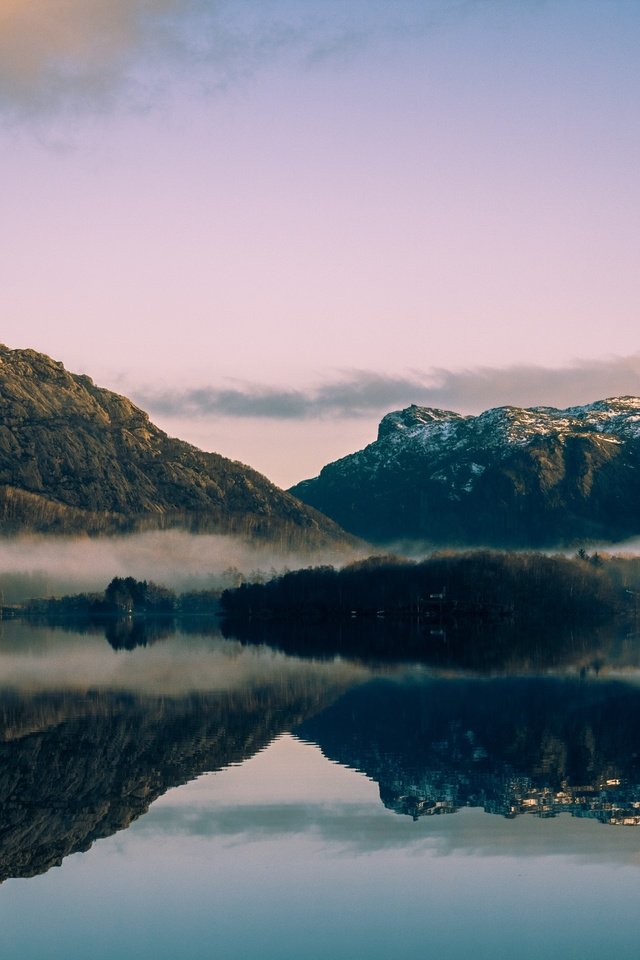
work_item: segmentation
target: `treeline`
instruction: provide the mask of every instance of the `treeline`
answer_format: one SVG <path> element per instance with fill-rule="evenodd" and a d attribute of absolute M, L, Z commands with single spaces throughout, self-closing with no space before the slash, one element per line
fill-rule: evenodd
<path fill-rule="evenodd" d="M 219 609 L 227 619 L 318 622 L 369 619 L 450 624 L 457 622 L 544 622 L 605 623 L 613 617 L 635 616 L 640 598 L 640 557 L 611 557 L 581 552 L 573 558 L 532 553 L 471 551 L 466 553 L 440 552 L 420 562 L 390 556 L 374 557 L 340 568 L 322 566 L 284 572 L 265 581 L 246 582 L 227 590 L 195 590 L 179 594 L 154 582 L 126 577 L 114 577 L 103 593 L 84 593 L 58 598 L 30 600 L 19 606 L 18 613 L 65 618 L 97 618 L 106 617 L 167 618 L 216 615 Z"/>
<path fill-rule="evenodd" d="M 178 594 L 173 590 L 150 581 L 139 581 L 131 577 L 114 577 L 103 593 L 83 593 L 55 598 L 44 598 L 32 599 L 11 608 L 5 608 L 5 614 L 42 618 L 52 622 L 66 620 L 88 624 L 101 624 L 110 620 L 164 621 L 172 625 L 176 618 L 188 616 L 216 616 L 218 607 L 219 591 L 215 590 L 194 591 Z"/>
<path fill-rule="evenodd" d="M 584 554 L 572 558 L 532 553 L 476 551 L 465 553 L 438 553 L 419 563 L 385 556 L 354 563 L 339 570 L 328 566 L 288 572 L 264 584 L 243 584 L 222 594 L 221 607 L 226 619 L 323 622 L 359 618 L 422 621 L 447 625 L 459 622 L 510 622 L 542 625 L 563 623 L 584 624 L 603 623 L 616 617 L 633 614 L 640 582 L 640 558 L 606 558 Z"/>
<path fill-rule="evenodd" d="M 636 628 L 640 595 L 640 558 L 580 553 L 573 558 L 532 553 L 476 551 L 465 553 L 439 553 L 419 562 L 384 556 L 361 561 L 339 569 L 329 566 L 303 569 L 275 576 L 267 582 L 244 583 L 221 594 L 216 590 L 200 590 L 179 594 L 156 583 L 115 577 L 103 592 L 29 601 L 16 607 L 3 607 L 4 616 L 26 616 L 75 629 L 103 629 L 112 646 L 130 648 L 162 638 L 179 625 L 182 630 L 216 628 L 219 613 L 223 615 L 222 632 L 248 643 L 265 642 L 296 654 L 326 656 L 335 654 L 375 656 L 384 659 L 411 656 L 441 664 L 464 663 L 475 669 L 484 664 L 536 660 L 541 663 L 574 658 L 589 663 L 590 652 L 598 648 L 604 636 Z"/>

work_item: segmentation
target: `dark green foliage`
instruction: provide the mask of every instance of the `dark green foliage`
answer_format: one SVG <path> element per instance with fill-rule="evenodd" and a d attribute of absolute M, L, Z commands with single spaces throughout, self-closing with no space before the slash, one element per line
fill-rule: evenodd
<path fill-rule="evenodd" d="M 35 599 L 6 609 L 6 615 L 33 617 L 54 625 L 90 632 L 103 631 L 110 644 L 116 649 L 130 649 L 151 644 L 170 635 L 178 620 L 182 626 L 197 617 L 199 630 L 203 629 L 204 618 L 215 622 L 218 606 L 219 592 L 212 590 L 188 592 L 177 597 L 174 591 L 150 581 L 139 581 L 131 577 L 114 577 L 102 594 L 78 594 L 59 598 Z"/>
<path fill-rule="evenodd" d="M 174 592 L 166 588 L 147 581 L 136 581 L 133 577 L 120 578 L 115 576 L 106 589 L 104 599 L 104 606 L 105 612 L 123 614 L 165 616 L 171 615 L 175 612 L 176 600 Z"/>
<path fill-rule="evenodd" d="M 220 591 L 214 590 L 203 590 L 186 592 L 181 594 L 178 601 L 178 612 L 183 616 L 212 616 L 217 614 Z"/>
<path fill-rule="evenodd" d="M 464 665 L 475 670 L 516 662 L 560 663 L 584 647 L 584 657 L 612 626 L 637 629 L 640 592 L 640 558 L 598 556 L 596 561 L 585 552 L 573 558 L 532 553 L 475 552 L 441 553 L 419 563 L 388 556 L 371 558 L 339 569 L 327 566 L 287 572 L 266 582 L 244 583 L 219 595 L 215 590 L 193 591 L 177 597 L 172 591 L 148 581 L 115 577 L 102 595 L 86 594 L 47 600 L 35 600 L 7 611 L 7 615 L 37 616 L 51 623 L 72 623 L 75 629 L 106 629 L 109 642 L 118 649 L 145 645 L 165 636 L 178 623 L 183 630 L 213 628 L 220 609 L 225 634 L 247 642 L 265 642 L 299 655 L 372 657 L 382 659 L 411 658 L 444 665 Z"/>
<path fill-rule="evenodd" d="M 284 619 L 337 620 L 358 617 L 428 620 L 440 622 L 463 620 L 499 621 L 504 619 L 537 624 L 564 622 L 603 622 L 624 607 L 625 595 L 619 581 L 624 562 L 597 565 L 579 560 L 541 554 L 479 551 L 462 554 L 437 554 L 422 562 L 401 561 L 390 557 L 374 558 L 336 570 L 331 567 L 310 568 L 283 575 L 263 585 L 249 583 L 223 593 L 220 606 L 227 617 Z"/>
<path fill-rule="evenodd" d="M 176 596 L 172 590 L 149 581 L 138 581 L 131 577 L 122 578 L 114 577 L 103 594 L 79 594 L 57 598 L 29 600 L 24 605 L 24 611 L 30 614 L 40 614 L 57 617 L 98 618 L 108 616 L 124 617 L 137 616 L 171 617 L 176 609 Z"/>

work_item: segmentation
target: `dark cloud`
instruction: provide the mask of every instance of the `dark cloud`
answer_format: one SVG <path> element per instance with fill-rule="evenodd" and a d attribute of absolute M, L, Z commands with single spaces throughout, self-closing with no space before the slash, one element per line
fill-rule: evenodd
<path fill-rule="evenodd" d="M 363 416 L 372 411 L 404 403 L 407 396 L 414 395 L 421 387 L 419 381 L 400 377 L 391 377 L 365 372 L 356 372 L 349 376 L 308 391 L 280 389 L 248 385 L 230 389 L 201 388 L 180 392 L 137 394 L 137 400 L 155 413 L 172 416 L 198 416 L 219 415 L 231 417 L 285 419 L 305 419 L 328 416 L 338 417 Z"/>
<path fill-rule="evenodd" d="M 455 372 L 440 370 L 431 371 L 434 380 L 426 395 L 439 405 L 445 406 L 453 404 L 467 411 L 475 411 L 489 407 L 509 404 L 523 406 L 546 405 L 564 407 L 614 396 L 640 394 L 640 354 L 627 357 L 617 357 L 594 361 L 577 361 L 568 367 L 548 368 L 524 364 L 501 368 L 480 368 Z"/>
<path fill-rule="evenodd" d="M 640 354 L 628 357 L 575 363 L 569 367 L 549 368 L 527 365 L 493 368 L 486 367 L 456 371 L 433 369 L 422 374 L 415 372 L 405 376 L 387 376 L 365 371 L 353 371 L 335 380 L 307 390 L 287 390 L 248 384 L 232 388 L 203 388 L 161 393 L 137 393 L 137 400 L 153 413 L 167 416 L 260 418 L 298 420 L 328 417 L 337 418 L 363 417 L 416 403 L 422 405 L 448 408 L 467 413 L 503 405 L 529 406 L 542 405 L 564 407 L 619 395 L 640 394 Z"/>

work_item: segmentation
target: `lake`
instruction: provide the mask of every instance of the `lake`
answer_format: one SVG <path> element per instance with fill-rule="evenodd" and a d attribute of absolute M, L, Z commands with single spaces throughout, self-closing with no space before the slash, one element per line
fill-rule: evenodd
<path fill-rule="evenodd" d="M 150 634 L 131 649 L 115 648 L 103 631 L 83 633 L 11 621 L 3 623 L 0 644 L 0 919 L 5 960 L 222 957 L 234 960 L 354 958 L 477 957 L 636 958 L 640 933 L 637 899 L 640 870 L 640 677 L 635 637 L 618 637 L 591 650 L 578 636 L 573 655 L 500 665 L 490 656 L 488 670 L 400 658 L 374 660 L 364 655 L 309 657 L 223 636 L 215 629 Z"/>

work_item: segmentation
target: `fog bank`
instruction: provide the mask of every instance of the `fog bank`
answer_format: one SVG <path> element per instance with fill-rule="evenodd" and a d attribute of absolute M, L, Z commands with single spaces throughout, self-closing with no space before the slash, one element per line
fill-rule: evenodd
<path fill-rule="evenodd" d="M 253 579 L 272 576 L 282 570 L 327 563 L 341 565 L 355 558 L 359 554 L 327 549 L 310 552 L 278 550 L 264 543 L 253 544 L 244 539 L 226 535 L 192 534 L 179 530 L 145 532 L 129 536 L 90 538 L 62 538 L 47 536 L 31 536 L 0 540 L 0 589 L 4 603 L 12 603 L 34 597 L 60 596 L 68 593 L 102 591 L 114 576 L 132 576 L 137 579 L 154 581 L 180 591 L 192 589 L 219 589 L 237 584 L 242 578 Z"/>

